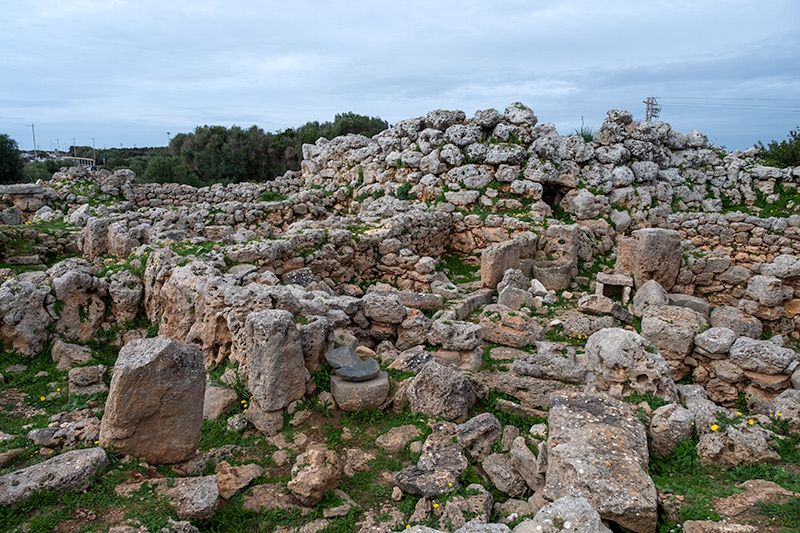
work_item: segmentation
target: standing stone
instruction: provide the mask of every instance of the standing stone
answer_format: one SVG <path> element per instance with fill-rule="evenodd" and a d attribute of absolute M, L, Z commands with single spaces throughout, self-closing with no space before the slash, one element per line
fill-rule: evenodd
<path fill-rule="evenodd" d="M 113 447 L 117 452 L 141 457 L 150 464 L 178 463 L 189 459 L 193 456 L 201 438 L 205 385 L 205 372 L 202 353 L 197 347 L 178 343 L 166 337 L 161 336 L 156 338 L 134 340 L 123 347 L 116 362 L 100 431 L 100 445 L 105 448 Z"/>
<path fill-rule="evenodd" d="M 247 388 L 263 411 L 276 411 L 284 408 L 293 401 L 302 398 L 305 392 L 305 362 L 301 343 L 293 316 L 290 312 L 283 310 L 265 310 L 249 314 L 245 323 L 245 332 L 250 348 L 246 361 Z"/>
<path fill-rule="evenodd" d="M 656 228 L 645 228 L 633 232 L 636 242 L 633 253 L 634 257 L 633 272 L 635 283 L 637 289 L 650 279 L 656 280 L 667 292 L 675 285 L 682 260 L 680 235 L 679 231 Z"/>
<path fill-rule="evenodd" d="M 500 283 L 506 270 L 520 268 L 520 260 L 519 243 L 516 241 L 506 241 L 488 247 L 482 251 L 481 258 L 481 286 L 493 289 Z"/>

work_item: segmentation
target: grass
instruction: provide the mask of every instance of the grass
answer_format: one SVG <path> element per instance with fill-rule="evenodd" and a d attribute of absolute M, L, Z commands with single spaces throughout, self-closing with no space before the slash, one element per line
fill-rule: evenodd
<path fill-rule="evenodd" d="M 480 265 L 473 265 L 465 262 L 463 258 L 453 255 L 443 255 L 440 259 L 437 270 L 449 270 L 451 281 L 455 283 L 466 283 L 480 280 Z"/>
<path fill-rule="evenodd" d="M 260 200 L 264 202 L 283 201 L 287 199 L 287 195 L 281 193 L 277 191 L 266 191 L 260 195 Z"/>
<path fill-rule="evenodd" d="M 795 492 L 800 491 L 800 477 L 782 465 L 771 465 L 766 463 L 725 468 L 701 465 L 697 452 L 697 437 L 680 443 L 673 452 L 662 458 L 651 455 L 650 462 L 650 474 L 657 488 L 668 495 L 683 495 L 685 499 L 681 509 L 681 520 L 720 520 L 720 516 L 713 510 L 713 500 L 739 492 L 734 486 L 750 479 L 761 479 L 773 482 L 788 490 Z M 800 443 L 800 433 L 789 433 L 787 421 L 773 420 L 778 424 L 772 428 L 785 437 L 784 441 L 776 440 L 774 446 L 785 463 L 797 465 L 800 453 L 797 447 Z M 788 504 L 784 506 L 766 506 L 761 509 L 772 509 L 766 516 L 775 516 L 782 512 L 790 527 L 800 527 L 796 513 L 797 507 Z M 659 531 L 667 531 L 675 524 L 665 523 Z"/>

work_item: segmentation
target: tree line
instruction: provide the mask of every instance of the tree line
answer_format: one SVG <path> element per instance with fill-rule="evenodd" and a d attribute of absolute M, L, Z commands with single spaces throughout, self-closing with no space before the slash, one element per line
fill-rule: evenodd
<path fill-rule="evenodd" d="M 135 172 L 140 182 L 179 183 L 200 187 L 218 183 L 226 184 L 247 181 L 269 181 L 289 170 L 300 170 L 303 143 L 313 143 L 321 137 L 329 139 L 350 133 L 356 133 L 370 137 L 388 128 L 388 123 L 383 119 L 348 112 L 335 115 L 333 122 L 309 122 L 299 127 L 276 132 L 267 132 L 254 125 L 246 129 L 236 126 L 198 126 L 192 133 L 181 133 L 174 136 L 167 147 L 115 148 L 93 150 L 90 146 L 70 146 L 69 153 L 79 157 L 92 158 L 95 154 L 98 168 L 113 171 L 122 168 L 129 168 Z M 7 172 L 4 161 L 0 160 L 0 183 L 29 182 L 49 178 L 62 166 L 70 166 L 72 162 L 53 160 L 32 162 L 22 166 L 16 142 L 8 137 L 9 159 Z"/>

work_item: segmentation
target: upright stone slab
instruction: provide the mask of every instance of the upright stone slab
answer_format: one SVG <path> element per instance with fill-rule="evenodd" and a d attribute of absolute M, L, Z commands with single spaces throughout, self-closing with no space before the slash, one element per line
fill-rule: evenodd
<path fill-rule="evenodd" d="M 302 346 L 293 315 L 286 310 L 265 310 L 249 314 L 245 323 L 245 332 L 250 348 L 245 362 L 246 368 L 247 388 L 263 411 L 276 411 L 284 408 L 293 401 L 302 398 L 305 392 L 305 363 Z"/>
<path fill-rule="evenodd" d="M 585 497 L 602 517 L 638 533 L 652 533 L 656 532 L 657 510 L 656 488 L 648 473 L 648 449 L 645 428 L 631 413 L 628 405 L 607 396 L 574 393 L 567 395 L 551 395 L 549 418 L 548 465 L 543 497 L 550 502 L 565 496 Z"/>
<path fill-rule="evenodd" d="M 635 239 L 633 273 L 635 284 L 637 289 L 650 279 L 655 279 L 667 292 L 675 285 L 682 260 L 680 235 L 679 231 L 656 228 L 645 228 L 633 232 Z"/>
<path fill-rule="evenodd" d="M 488 247 L 483 250 L 481 256 L 481 282 L 482 286 L 494 289 L 502 279 L 506 270 L 511 269 L 520 269 L 520 264 L 519 243 L 515 241 L 506 241 Z"/>
<path fill-rule="evenodd" d="M 156 338 L 134 340 L 123 347 L 116 362 L 100 431 L 100 445 L 105 448 L 113 447 L 117 452 L 143 458 L 149 464 L 166 464 L 182 462 L 193 456 L 201 438 L 205 385 L 205 372 L 202 353 L 197 347 L 178 343 L 167 337 L 161 336 Z"/>

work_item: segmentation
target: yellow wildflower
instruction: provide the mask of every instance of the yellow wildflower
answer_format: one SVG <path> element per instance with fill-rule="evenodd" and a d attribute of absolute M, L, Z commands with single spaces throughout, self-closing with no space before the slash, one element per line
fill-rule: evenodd
<path fill-rule="evenodd" d="M 719 428 L 720 427 L 716 424 L 713 424 L 710 429 L 713 431 L 717 431 Z"/>

